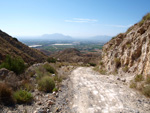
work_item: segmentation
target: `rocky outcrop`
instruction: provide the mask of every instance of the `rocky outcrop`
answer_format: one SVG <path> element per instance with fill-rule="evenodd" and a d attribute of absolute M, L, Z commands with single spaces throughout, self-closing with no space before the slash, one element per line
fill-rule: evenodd
<path fill-rule="evenodd" d="M 113 38 L 107 43 L 104 45 L 103 50 L 102 58 L 105 68 L 108 72 L 113 72 L 124 73 L 124 72 L 137 74 L 150 75 L 150 13 L 143 17 L 143 18 L 140 22 L 134 25 L 128 29 L 126 33 L 122 33 Z"/>

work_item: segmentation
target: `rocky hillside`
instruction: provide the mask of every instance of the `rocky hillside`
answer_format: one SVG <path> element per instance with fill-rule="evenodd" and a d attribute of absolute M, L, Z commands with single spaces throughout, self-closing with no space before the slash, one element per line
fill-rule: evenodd
<path fill-rule="evenodd" d="M 5 58 L 5 56 L 9 54 L 10 55 L 15 57 L 19 56 L 19 57 L 21 56 L 26 63 L 32 64 L 32 63 L 44 61 L 46 59 L 46 55 L 45 55 L 39 51 L 38 51 L 34 49 L 30 48 L 27 46 L 18 41 L 17 39 L 12 37 L 0 30 L 0 62 L 2 62 Z"/>
<path fill-rule="evenodd" d="M 74 63 L 80 62 L 87 63 L 97 63 L 97 60 L 101 59 L 100 58 L 100 54 L 95 54 L 97 53 L 93 54 L 95 53 L 86 53 L 84 54 L 78 50 L 74 48 L 68 48 L 70 49 L 66 49 L 62 51 L 58 52 L 53 55 L 51 55 L 51 56 L 56 58 L 60 60 L 60 61 Z"/>
<path fill-rule="evenodd" d="M 150 75 L 150 13 L 148 13 L 148 14 L 144 16 L 142 20 L 138 23 L 129 28 L 126 32 L 127 33 L 122 33 L 112 38 L 109 42 L 104 45 L 103 49 L 103 53 L 102 57 L 105 68 L 107 72 L 117 72 L 121 74 L 121 73 L 123 74 L 124 72 L 137 74 Z"/>

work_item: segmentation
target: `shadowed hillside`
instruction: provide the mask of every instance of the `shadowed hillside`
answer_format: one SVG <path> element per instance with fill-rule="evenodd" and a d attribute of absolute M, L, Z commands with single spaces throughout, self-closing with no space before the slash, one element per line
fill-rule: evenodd
<path fill-rule="evenodd" d="M 35 62 L 41 62 L 45 60 L 46 59 L 46 55 L 45 55 L 41 52 L 34 49 L 30 48 L 27 46 L 18 41 L 17 39 L 12 37 L 0 30 L 0 62 L 2 62 L 8 54 L 14 57 L 18 57 L 16 56 L 22 57 L 25 62 L 31 64 Z"/>

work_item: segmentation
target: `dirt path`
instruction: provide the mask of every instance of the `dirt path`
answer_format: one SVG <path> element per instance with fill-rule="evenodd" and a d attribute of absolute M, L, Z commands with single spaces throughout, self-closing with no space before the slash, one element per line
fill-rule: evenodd
<path fill-rule="evenodd" d="M 70 76 L 70 80 L 69 78 L 63 86 L 68 85 L 67 90 L 63 89 L 63 90 L 62 94 L 65 95 L 60 97 L 65 100 L 65 111 L 63 112 L 82 113 L 140 113 L 150 113 L 150 100 L 141 95 L 135 91 L 131 89 L 126 85 L 124 85 L 122 81 L 117 80 L 117 77 L 111 75 L 109 76 L 105 75 L 101 75 L 93 71 L 92 68 L 88 67 L 79 67 L 72 72 Z"/>

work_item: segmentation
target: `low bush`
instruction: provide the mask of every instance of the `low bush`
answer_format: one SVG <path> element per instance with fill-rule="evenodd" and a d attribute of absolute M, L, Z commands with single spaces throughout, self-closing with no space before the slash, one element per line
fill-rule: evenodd
<path fill-rule="evenodd" d="M 143 18 L 143 20 L 150 20 L 150 13 L 146 14 Z"/>
<path fill-rule="evenodd" d="M 57 75 L 56 75 L 53 77 L 55 81 L 60 82 L 62 82 L 62 78 Z"/>
<path fill-rule="evenodd" d="M 46 60 L 50 63 L 56 63 L 57 60 L 55 58 L 51 57 L 50 57 Z"/>
<path fill-rule="evenodd" d="M 115 36 L 113 37 L 111 38 L 114 39 L 117 37 Z"/>
<path fill-rule="evenodd" d="M 93 70 L 98 72 L 100 68 L 98 67 L 100 66 L 97 66 L 93 68 Z"/>
<path fill-rule="evenodd" d="M 53 92 L 58 92 L 58 88 L 55 87 L 53 90 Z"/>
<path fill-rule="evenodd" d="M 24 80 L 21 85 L 21 88 L 27 91 L 33 91 L 34 87 L 35 86 L 28 81 L 29 80 Z"/>
<path fill-rule="evenodd" d="M 99 71 L 101 74 L 106 75 L 106 70 L 100 69 Z"/>
<path fill-rule="evenodd" d="M 129 48 L 131 47 L 131 44 L 127 44 L 126 47 Z"/>
<path fill-rule="evenodd" d="M 133 25 L 132 27 L 128 28 L 126 32 L 127 34 L 133 29 Z"/>
<path fill-rule="evenodd" d="M 18 104 L 28 104 L 32 102 L 33 98 L 32 94 L 29 92 L 25 90 L 21 90 L 23 89 L 16 91 L 13 95 L 14 98 Z"/>
<path fill-rule="evenodd" d="M 125 72 L 129 71 L 128 70 L 128 66 L 127 65 L 121 69 L 124 71 Z"/>
<path fill-rule="evenodd" d="M 42 78 L 45 74 L 45 69 L 41 67 L 40 67 L 36 69 L 36 76 L 37 74 L 36 79 L 38 80 Z"/>
<path fill-rule="evenodd" d="M 117 75 L 118 73 L 117 69 L 115 69 L 112 73 L 113 75 Z"/>
<path fill-rule="evenodd" d="M 146 80 L 146 84 L 150 84 L 150 75 L 148 76 L 147 76 Z"/>
<path fill-rule="evenodd" d="M 142 92 L 145 96 L 150 97 L 150 85 L 145 86 L 142 90 Z"/>
<path fill-rule="evenodd" d="M 142 20 L 139 22 L 139 26 L 141 27 L 144 23 L 146 21 Z"/>
<path fill-rule="evenodd" d="M 139 74 L 140 75 L 136 75 L 134 79 L 136 81 L 134 82 L 139 82 L 144 80 L 143 75 Z"/>
<path fill-rule="evenodd" d="M 15 102 L 14 101 L 12 97 L 12 92 L 11 88 L 10 88 L 4 83 L 0 83 L 0 103 L 1 103 L 5 105 L 11 105 Z"/>
<path fill-rule="evenodd" d="M 130 86 L 130 88 L 136 88 L 137 86 L 137 84 L 133 81 L 131 81 Z"/>
<path fill-rule="evenodd" d="M 102 66 L 103 64 L 102 60 L 99 64 Z"/>
<path fill-rule="evenodd" d="M 24 89 L 28 91 L 33 91 L 34 87 L 32 84 L 28 83 L 24 84 Z"/>
<path fill-rule="evenodd" d="M 106 75 L 106 70 L 103 69 L 98 66 L 97 66 L 93 68 L 93 70 L 99 72 L 101 74 Z"/>
<path fill-rule="evenodd" d="M 20 73 L 24 72 L 26 66 L 25 65 L 23 59 L 19 58 L 20 57 L 14 58 L 10 57 L 12 56 L 7 55 L 5 60 L 0 66 L 0 68 L 5 68 L 9 70 L 13 71 L 17 74 L 22 74 Z"/>
<path fill-rule="evenodd" d="M 56 71 L 52 66 L 48 64 L 44 64 L 44 68 L 47 69 L 45 70 L 53 74 L 57 73 L 56 72 Z"/>
<path fill-rule="evenodd" d="M 96 64 L 94 63 L 89 63 L 90 66 L 96 66 Z"/>
<path fill-rule="evenodd" d="M 143 24 L 146 20 L 150 20 L 150 13 L 148 13 L 148 14 L 144 16 L 142 20 L 139 22 L 139 26 L 142 26 Z"/>
<path fill-rule="evenodd" d="M 41 91 L 48 92 L 52 92 L 55 87 L 55 83 L 53 79 L 52 78 L 48 76 L 44 76 L 43 79 L 42 77 L 40 81 L 39 79 L 38 85 L 38 89 Z"/>
<path fill-rule="evenodd" d="M 18 42 L 18 39 L 17 38 L 13 38 L 14 40 Z"/>
<path fill-rule="evenodd" d="M 27 76 L 32 77 L 34 76 L 36 72 L 34 71 L 29 71 L 27 74 Z"/>

